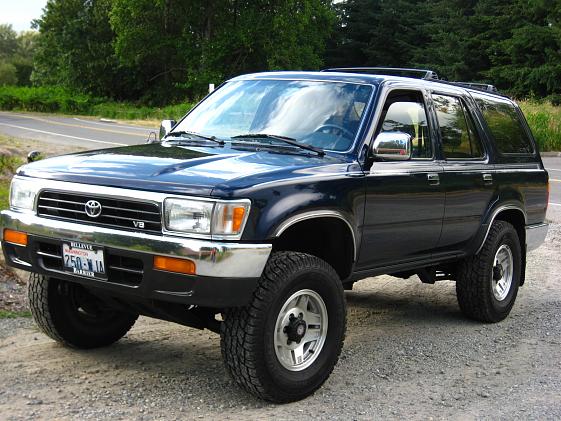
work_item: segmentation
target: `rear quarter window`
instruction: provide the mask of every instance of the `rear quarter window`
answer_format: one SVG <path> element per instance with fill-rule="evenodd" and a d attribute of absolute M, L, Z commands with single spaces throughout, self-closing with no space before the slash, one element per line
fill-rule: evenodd
<path fill-rule="evenodd" d="M 497 149 L 502 154 L 534 154 L 534 149 L 524 126 L 520 120 L 520 116 L 515 106 L 511 102 L 485 96 L 476 95 L 472 94 L 488 126 Z"/>

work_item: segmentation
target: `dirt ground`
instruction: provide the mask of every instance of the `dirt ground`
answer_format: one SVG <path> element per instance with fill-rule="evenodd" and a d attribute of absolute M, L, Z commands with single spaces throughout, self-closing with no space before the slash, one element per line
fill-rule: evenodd
<path fill-rule="evenodd" d="M 455 298 L 454 284 L 446 281 L 433 286 L 422 284 L 415 278 L 405 281 L 387 277 L 371 278 L 358 283 L 353 291 L 346 293 L 349 310 L 347 337 L 341 359 L 327 383 L 314 395 L 300 402 L 286 405 L 272 405 L 258 400 L 239 390 L 229 378 L 221 362 L 218 335 L 164 322 L 141 318 L 127 336 L 114 346 L 86 352 L 66 349 L 39 333 L 30 318 L 0 319 L 0 418 L 7 420 L 136 419 L 142 420 L 205 419 L 428 419 L 561 419 L 561 299 L 559 275 L 561 269 L 561 225 L 555 224 L 550 227 L 547 243 L 529 257 L 527 283 L 520 291 L 517 302 L 509 318 L 498 324 L 485 325 L 467 320 L 460 314 Z"/>

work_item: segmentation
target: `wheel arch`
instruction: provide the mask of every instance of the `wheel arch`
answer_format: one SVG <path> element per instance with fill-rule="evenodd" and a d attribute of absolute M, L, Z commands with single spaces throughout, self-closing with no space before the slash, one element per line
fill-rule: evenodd
<path fill-rule="evenodd" d="M 487 222 L 484 234 L 476 250 L 476 254 L 480 252 L 489 234 L 492 225 L 495 220 L 502 220 L 511 223 L 517 231 L 521 244 L 521 248 L 525 250 L 525 226 L 527 222 L 527 216 L 521 205 L 515 204 L 505 204 L 497 207 L 492 213 Z"/>
<path fill-rule="evenodd" d="M 341 213 L 334 211 L 315 211 L 295 215 L 282 222 L 273 233 L 273 251 L 297 251 L 311 254 L 324 260 L 332 266 L 343 281 L 351 275 L 353 266 L 356 260 L 358 251 L 357 236 L 350 221 Z"/>

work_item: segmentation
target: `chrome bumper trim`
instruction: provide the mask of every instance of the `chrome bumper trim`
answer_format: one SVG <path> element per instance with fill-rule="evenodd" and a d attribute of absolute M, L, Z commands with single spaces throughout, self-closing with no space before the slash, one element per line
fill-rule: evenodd
<path fill-rule="evenodd" d="M 526 226 L 526 248 L 528 252 L 537 248 L 544 243 L 548 230 L 548 224 L 546 223 L 539 224 Z"/>
<path fill-rule="evenodd" d="M 70 240 L 82 242 L 119 249 L 144 253 L 186 258 L 193 260 L 196 264 L 196 274 L 201 276 L 239 278 L 255 278 L 260 277 L 271 252 L 272 244 L 255 244 L 220 242 L 190 238 L 152 235 L 143 233 L 130 232 L 40 217 L 32 213 L 18 212 L 10 210 L 0 211 L 0 223 L 2 227 L 22 231 L 32 235 L 50 238 Z M 3 228 L 0 234 L 3 237 Z"/>

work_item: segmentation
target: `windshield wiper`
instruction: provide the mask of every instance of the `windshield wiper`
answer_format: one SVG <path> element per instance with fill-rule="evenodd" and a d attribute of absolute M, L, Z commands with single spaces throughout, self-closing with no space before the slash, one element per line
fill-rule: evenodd
<path fill-rule="evenodd" d="M 232 139 L 268 139 L 277 140 L 297 147 L 317 153 L 320 156 L 324 156 L 325 154 L 324 150 L 320 148 L 300 142 L 293 138 L 284 136 L 262 133 L 249 133 L 247 134 L 237 135 L 232 137 Z"/>
<path fill-rule="evenodd" d="M 214 136 L 209 136 L 194 132 L 190 131 L 173 131 L 175 132 L 171 132 L 166 135 L 166 139 L 171 136 L 174 137 L 180 137 L 184 135 L 191 136 L 191 140 L 194 140 L 193 137 L 197 137 L 198 138 L 215 142 L 221 145 L 223 145 L 226 143 L 222 140 L 218 139 Z"/>

